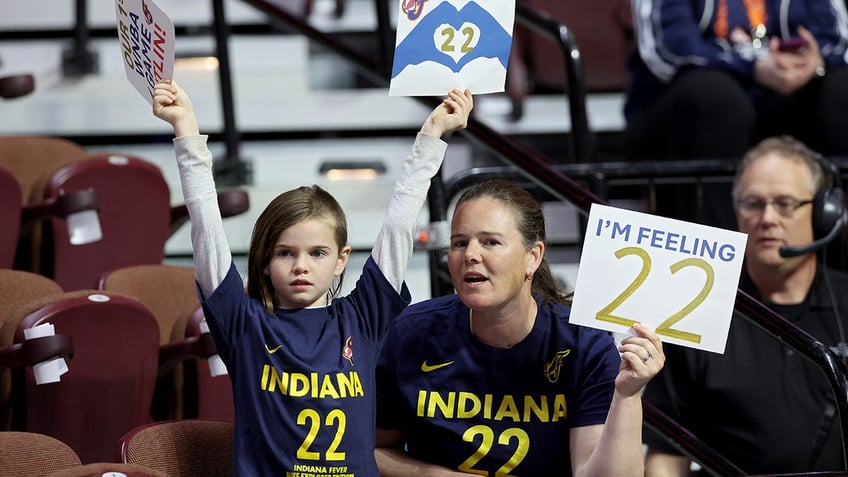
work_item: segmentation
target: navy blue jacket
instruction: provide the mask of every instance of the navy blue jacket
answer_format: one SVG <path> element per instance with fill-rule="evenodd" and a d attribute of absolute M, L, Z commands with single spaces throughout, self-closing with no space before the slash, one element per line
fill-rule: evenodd
<path fill-rule="evenodd" d="M 731 72 L 755 92 L 758 88 L 753 81 L 754 57 L 735 50 L 727 39 L 716 34 L 715 27 L 720 0 L 632 0 L 638 50 L 629 59 L 630 82 L 624 116 L 629 116 L 633 111 L 645 109 L 662 93 L 679 73 L 695 67 L 711 67 Z M 787 39 L 797 37 L 798 26 L 803 26 L 813 33 L 828 68 L 844 67 L 848 62 L 848 16 L 844 0 L 765 0 L 767 13 L 766 26 L 767 35 Z M 742 0 L 726 0 L 728 32 L 738 26 L 747 32 L 752 28 Z"/>

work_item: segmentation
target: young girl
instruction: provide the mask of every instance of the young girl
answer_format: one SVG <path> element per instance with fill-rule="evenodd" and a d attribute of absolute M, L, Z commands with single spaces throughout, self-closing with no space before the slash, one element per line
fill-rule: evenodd
<path fill-rule="evenodd" d="M 347 244 L 346 218 L 337 201 L 319 186 L 303 187 L 281 194 L 266 207 L 255 224 L 248 255 L 248 294 L 244 293 L 243 282 L 233 264 L 217 205 L 211 155 L 200 132 L 189 97 L 174 81 L 162 81 L 155 86 L 153 114 L 172 125 L 183 194 L 190 213 L 197 282 L 209 327 L 232 380 L 235 408 L 234 475 L 249 476 L 279 475 L 378 476 L 374 459 L 375 371 L 378 345 L 391 319 L 411 301 L 403 279 L 412 248 L 416 219 L 426 197 L 431 177 L 438 171 L 446 149 L 442 134 L 465 127 L 473 102 L 470 92 L 454 90 L 426 119 L 395 185 L 387 215 L 354 291 L 347 296 L 333 299 L 352 250 Z"/>

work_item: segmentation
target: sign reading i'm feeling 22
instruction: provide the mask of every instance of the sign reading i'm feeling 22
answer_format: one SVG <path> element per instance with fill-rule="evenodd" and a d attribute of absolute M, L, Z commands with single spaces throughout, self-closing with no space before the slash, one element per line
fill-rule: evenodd
<path fill-rule="evenodd" d="M 389 94 L 393 96 L 445 95 L 453 88 L 470 89 L 474 95 L 504 91 L 507 65 L 512 41 L 515 7 L 515 0 L 490 0 L 400 0 L 395 55 Z"/>

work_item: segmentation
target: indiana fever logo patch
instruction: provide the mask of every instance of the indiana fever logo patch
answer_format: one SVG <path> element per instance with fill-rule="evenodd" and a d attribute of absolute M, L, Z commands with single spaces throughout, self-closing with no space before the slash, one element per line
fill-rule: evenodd
<path fill-rule="evenodd" d="M 348 337 L 342 350 L 342 357 L 344 358 L 353 366 L 354 364 L 352 360 L 353 356 L 352 341 L 352 337 Z"/>
<path fill-rule="evenodd" d="M 570 355 L 570 349 L 557 352 L 551 361 L 545 364 L 544 373 L 549 382 L 554 383 L 558 380 L 563 362 L 566 356 Z"/>

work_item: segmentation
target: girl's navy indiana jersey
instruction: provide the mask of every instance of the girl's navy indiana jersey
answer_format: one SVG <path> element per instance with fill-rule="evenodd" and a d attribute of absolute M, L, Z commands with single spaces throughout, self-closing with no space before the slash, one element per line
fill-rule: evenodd
<path fill-rule="evenodd" d="M 322 475 L 330 477 L 369 477 L 378 475 L 373 453 L 374 440 L 375 368 L 379 343 L 389 323 L 409 302 L 409 293 L 405 285 L 399 295 L 369 257 L 354 291 L 324 307 L 293 310 L 277 309 L 275 315 L 269 314 L 258 301 L 246 296 L 240 275 L 232 265 L 223 282 L 202 305 L 216 345 L 231 377 L 235 402 L 239 403 L 235 410 L 234 455 L 243 457 L 234 461 L 234 476 L 259 476 Z"/>
<path fill-rule="evenodd" d="M 551 306 L 539 303 L 535 324 L 527 337 L 510 349 L 497 348 L 481 343 L 471 334 L 468 308 L 454 294 L 410 306 L 393 322 L 385 339 L 377 369 L 378 391 L 377 424 L 378 428 L 405 430 L 407 449 L 411 457 L 469 473 L 518 476 L 571 475 L 569 436 L 571 428 L 605 423 L 620 363 L 620 358 L 611 336 L 606 332 L 568 324 L 569 308 L 561 305 Z"/>

